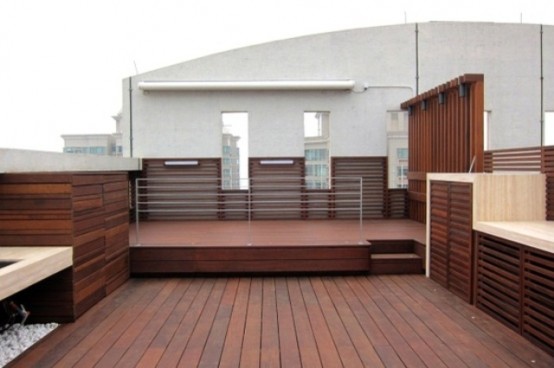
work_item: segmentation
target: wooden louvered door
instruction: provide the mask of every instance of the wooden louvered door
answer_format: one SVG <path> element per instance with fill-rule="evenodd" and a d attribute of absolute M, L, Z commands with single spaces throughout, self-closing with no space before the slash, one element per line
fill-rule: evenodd
<path fill-rule="evenodd" d="M 472 303 L 473 269 L 472 213 L 472 185 L 468 183 L 463 183 L 439 181 L 431 181 L 430 216 L 430 277 L 437 282 L 468 302 Z"/>

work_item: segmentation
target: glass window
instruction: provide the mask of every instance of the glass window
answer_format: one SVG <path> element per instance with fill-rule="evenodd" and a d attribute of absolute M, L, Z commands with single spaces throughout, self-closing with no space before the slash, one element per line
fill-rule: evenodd
<path fill-rule="evenodd" d="M 544 133 L 544 145 L 554 145 L 554 111 L 548 111 L 550 112 L 545 112 Z"/>
<path fill-rule="evenodd" d="M 304 112 L 304 119 L 305 177 L 306 189 L 330 189 L 329 167 L 330 165 L 329 146 L 329 112 Z"/>
<path fill-rule="evenodd" d="M 248 112 L 224 112 L 221 114 L 222 126 L 222 189 L 248 189 L 249 180 L 247 180 L 248 176 Z"/>

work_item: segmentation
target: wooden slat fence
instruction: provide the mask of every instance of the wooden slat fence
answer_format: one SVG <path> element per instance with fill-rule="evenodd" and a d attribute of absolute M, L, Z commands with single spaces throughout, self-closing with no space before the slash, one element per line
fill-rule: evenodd
<path fill-rule="evenodd" d="M 403 189 L 388 189 L 387 180 L 387 157 L 333 157 L 331 161 L 331 187 L 327 189 L 307 189 L 305 185 L 305 165 L 303 156 L 280 158 L 249 158 L 249 189 L 227 190 L 221 188 L 221 165 L 219 159 L 143 159 L 142 184 L 138 191 L 141 220 L 200 220 L 293 219 L 352 219 L 359 218 L 359 177 L 363 182 L 362 205 L 363 217 L 369 219 L 392 218 L 405 218 L 407 214 L 407 191 Z M 170 163 L 181 161 L 196 162 L 194 165 L 174 165 Z"/>

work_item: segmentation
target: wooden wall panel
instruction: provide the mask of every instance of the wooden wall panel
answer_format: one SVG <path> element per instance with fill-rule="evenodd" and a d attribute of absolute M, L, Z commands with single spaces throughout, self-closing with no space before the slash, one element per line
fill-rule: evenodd
<path fill-rule="evenodd" d="M 148 190 L 143 189 L 139 191 L 141 195 L 141 201 L 150 201 L 147 207 L 141 207 L 148 210 L 141 213 L 142 219 L 157 220 L 172 220 L 197 219 L 212 220 L 218 218 L 218 205 L 220 198 L 221 163 L 220 159 L 185 159 L 198 161 L 198 165 L 184 166 L 166 166 L 165 161 L 179 161 L 179 159 L 143 159 L 143 165 L 142 178 L 148 179 Z M 163 203 L 159 204 L 152 203 L 163 196 Z M 175 181 L 176 185 L 170 186 L 168 180 Z M 169 202 L 181 202 L 173 205 Z"/>
<path fill-rule="evenodd" d="M 129 267 L 129 185 L 128 175 L 118 174 L 104 175 L 103 191 L 104 211 L 105 247 L 104 258 L 105 264 L 104 269 L 106 294 L 110 293 L 125 282 L 129 277 L 130 272 Z"/>
<path fill-rule="evenodd" d="M 337 203 L 336 218 L 358 218 L 360 214 L 356 204 L 351 201 L 358 201 L 360 197 L 359 192 L 359 182 L 351 180 L 354 178 L 362 178 L 362 187 L 363 193 L 362 198 L 363 204 L 362 209 L 364 218 L 385 218 L 387 213 L 386 207 L 388 191 L 387 174 L 387 157 L 332 157 L 332 171 L 333 181 L 332 186 Z M 345 207 L 350 208 L 354 207 L 354 210 L 340 210 Z M 347 201 L 344 205 L 339 201 Z"/>
<path fill-rule="evenodd" d="M 490 173 L 495 172 L 510 171 L 533 172 L 540 172 L 546 174 L 546 219 L 550 221 L 554 220 L 554 146 L 543 146 L 541 147 L 533 147 L 493 150 L 485 152 L 485 171 Z"/>
<path fill-rule="evenodd" d="M 250 189 L 252 204 L 252 219 L 299 219 L 303 217 L 302 201 L 303 199 L 305 170 L 303 157 L 285 157 L 278 160 L 291 160 L 293 164 L 263 164 L 262 161 L 269 161 L 274 160 L 269 158 L 249 158 L 249 164 Z"/>
<path fill-rule="evenodd" d="M 483 122 L 484 100 L 484 80 L 483 75 L 466 74 L 402 103 L 402 108 L 409 111 L 409 167 L 408 180 L 410 218 L 420 222 L 425 222 L 426 190 L 425 177 L 428 172 L 482 172 L 484 168 L 483 163 Z"/>

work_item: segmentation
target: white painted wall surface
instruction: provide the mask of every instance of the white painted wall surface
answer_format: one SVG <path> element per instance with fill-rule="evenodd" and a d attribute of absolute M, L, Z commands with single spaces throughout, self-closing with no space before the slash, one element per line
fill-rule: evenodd
<path fill-rule="evenodd" d="M 491 111 L 490 149 L 540 145 L 540 25 L 479 23 L 433 22 L 418 25 L 418 50 L 416 54 L 416 24 L 359 29 L 308 36 L 237 49 L 170 66 L 132 77 L 133 157 L 221 157 L 221 112 L 244 111 L 249 113 L 250 157 L 303 156 L 302 116 L 304 111 L 330 111 L 330 155 L 335 156 L 386 156 L 386 111 L 398 109 L 400 104 L 414 96 L 417 79 L 420 93 L 465 73 L 485 73 L 485 108 Z M 357 81 L 354 91 L 309 91 L 145 92 L 138 89 L 137 83 L 141 81 L 260 81 L 283 80 L 339 80 L 350 79 Z M 554 26 L 544 26 L 545 109 L 554 109 Z M 123 83 L 123 131 L 124 155 L 130 155 L 129 82 L 127 78 Z"/>

